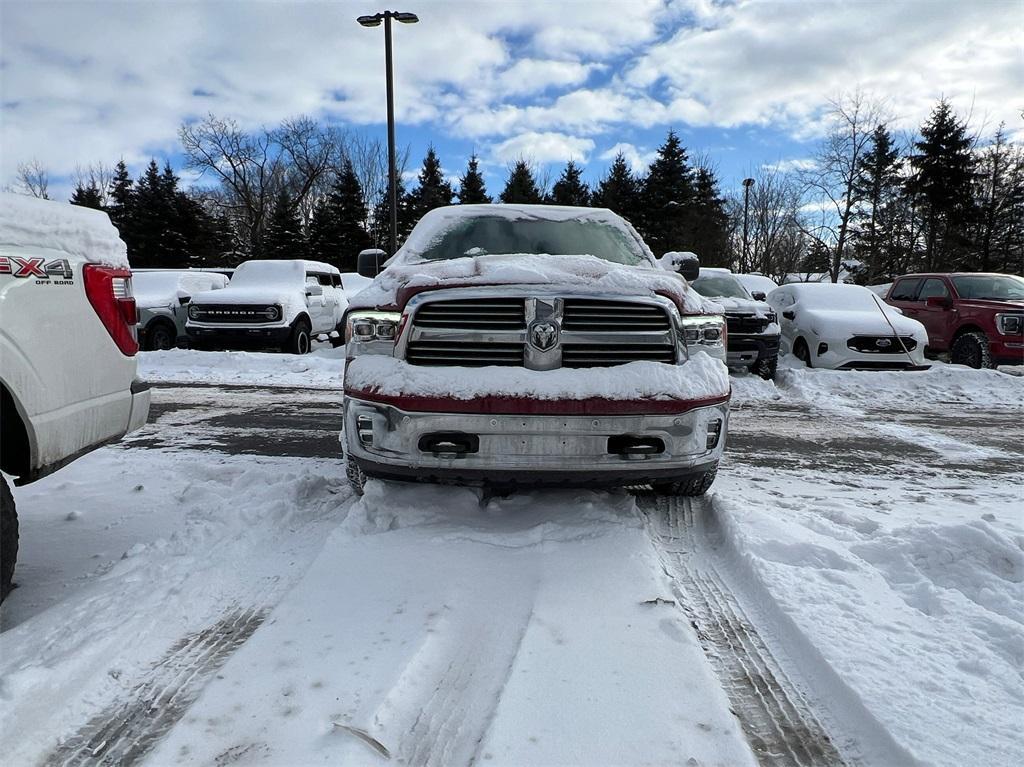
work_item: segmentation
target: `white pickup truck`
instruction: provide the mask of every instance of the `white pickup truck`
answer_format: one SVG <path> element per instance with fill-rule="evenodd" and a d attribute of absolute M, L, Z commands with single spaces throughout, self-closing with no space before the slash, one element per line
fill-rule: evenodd
<path fill-rule="evenodd" d="M 147 422 L 150 398 L 148 387 L 136 380 L 137 316 L 125 246 L 104 212 L 11 194 L 0 194 L 0 469 L 18 485 L 35 481 L 99 446 L 115 441 Z M 0 600 L 11 588 L 18 545 L 18 521 L 13 497 L 5 476 L 0 481 Z"/>

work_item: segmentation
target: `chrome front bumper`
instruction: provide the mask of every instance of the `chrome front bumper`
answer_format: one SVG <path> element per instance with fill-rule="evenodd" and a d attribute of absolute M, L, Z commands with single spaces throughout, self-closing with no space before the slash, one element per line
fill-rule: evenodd
<path fill-rule="evenodd" d="M 715 404 L 672 415 L 563 416 L 541 415 L 507 415 L 409 412 L 389 405 L 345 397 L 343 439 L 348 457 L 371 476 L 428 481 L 481 483 L 617 485 L 658 481 L 679 481 L 716 467 L 727 439 L 728 403 Z M 425 444 L 438 434 L 455 434 L 475 438 L 476 452 L 456 453 L 431 452 Z M 647 455 L 614 453 L 611 440 L 646 438 L 662 441 L 663 451 Z M 720 436 L 709 449 L 709 427 L 720 421 Z"/>

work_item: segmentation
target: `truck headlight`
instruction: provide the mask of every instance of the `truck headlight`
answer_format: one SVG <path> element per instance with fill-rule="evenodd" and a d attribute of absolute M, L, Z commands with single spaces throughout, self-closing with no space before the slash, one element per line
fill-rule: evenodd
<path fill-rule="evenodd" d="M 721 348 L 725 345 L 726 333 L 726 327 L 725 318 L 719 315 L 682 316 L 682 333 L 687 345 L 696 345 Z"/>
<path fill-rule="evenodd" d="M 355 310 L 347 316 L 345 336 L 346 342 L 352 342 L 359 344 L 378 342 L 385 342 L 393 344 L 397 338 L 402 315 L 396 312 L 363 311 Z"/>
<path fill-rule="evenodd" d="M 1024 334 L 1024 315 L 1014 314 L 997 314 L 996 317 L 997 326 L 1001 334 L 1006 335 L 1020 335 Z"/>

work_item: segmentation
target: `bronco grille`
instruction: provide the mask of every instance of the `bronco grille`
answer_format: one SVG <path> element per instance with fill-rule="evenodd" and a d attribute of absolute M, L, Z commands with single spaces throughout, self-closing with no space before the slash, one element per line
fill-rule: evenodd
<path fill-rule="evenodd" d="M 765 331 L 769 323 L 767 318 L 759 317 L 752 315 L 747 315 L 727 314 L 726 319 L 729 336 L 743 334 L 760 334 Z"/>
<path fill-rule="evenodd" d="M 879 336 L 855 336 L 848 339 L 847 345 L 849 349 L 863 353 L 896 354 L 903 354 L 905 345 L 906 351 L 913 351 L 918 344 L 913 337 Z M 903 345 L 899 344 L 902 339 Z"/>
<path fill-rule="evenodd" d="M 275 306 L 261 305 L 215 305 L 203 304 L 201 305 L 194 305 L 189 315 L 191 319 L 202 322 L 239 323 L 267 323 L 279 320 L 282 312 Z"/>
<path fill-rule="evenodd" d="M 642 360 L 673 364 L 676 360 L 676 345 L 670 316 L 660 304 L 570 297 L 514 298 L 482 298 L 424 302 L 413 314 L 405 348 L 406 362 L 417 365 L 483 366 L 488 365 L 517 366 L 543 370 L 561 367 L 606 367 Z M 553 326 L 555 342 L 551 343 L 552 327 L 546 327 L 547 343 L 531 337 L 538 325 Z"/>

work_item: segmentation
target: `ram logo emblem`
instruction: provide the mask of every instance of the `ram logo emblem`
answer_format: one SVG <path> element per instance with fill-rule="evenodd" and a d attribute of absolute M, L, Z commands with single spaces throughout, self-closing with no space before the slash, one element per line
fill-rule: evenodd
<path fill-rule="evenodd" d="M 530 327 L 529 334 L 529 340 L 531 345 L 540 351 L 547 351 L 553 348 L 557 342 L 559 330 L 558 325 L 552 322 L 544 321 L 535 323 Z"/>

